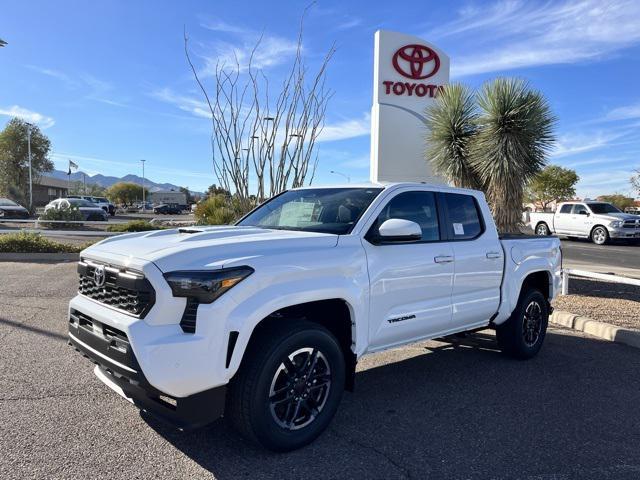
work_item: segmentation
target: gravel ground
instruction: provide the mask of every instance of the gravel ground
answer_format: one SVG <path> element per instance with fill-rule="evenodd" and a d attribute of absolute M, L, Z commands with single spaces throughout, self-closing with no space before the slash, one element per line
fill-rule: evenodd
<path fill-rule="evenodd" d="M 571 277 L 569 285 L 569 295 L 557 297 L 553 304 L 556 309 L 587 317 L 595 320 L 609 323 L 626 328 L 640 329 L 640 287 L 604 281 Z"/>

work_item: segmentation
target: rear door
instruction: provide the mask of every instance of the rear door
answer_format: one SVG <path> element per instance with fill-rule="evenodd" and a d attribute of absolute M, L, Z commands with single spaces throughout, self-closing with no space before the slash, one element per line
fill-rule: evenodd
<path fill-rule="evenodd" d="M 565 203 L 559 209 L 554 216 L 554 227 L 556 233 L 563 233 L 567 234 L 572 232 L 572 209 L 574 204 L 570 203 Z"/>
<path fill-rule="evenodd" d="M 457 330 L 472 328 L 486 323 L 498 311 L 504 262 L 503 251 L 489 211 L 483 212 L 479 202 L 473 195 L 458 193 L 441 193 L 439 201 L 445 212 L 445 232 L 452 246 L 455 258 L 452 300 L 452 327 Z"/>
<path fill-rule="evenodd" d="M 412 189 L 399 192 L 380 206 L 363 242 L 367 258 L 370 281 L 369 350 L 378 350 L 430 336 L 436 336 L 451 330 L 451 298 L 453 278 L 453 251 L 450 244 L 445 241 L 438 212 L 436 195 L 433 191 Z M 419 224 L 422 230 L 421 241 L 379 243 L 375 238 L 376 229 L 385 221 L 392 218 L 409 220 Z"/>

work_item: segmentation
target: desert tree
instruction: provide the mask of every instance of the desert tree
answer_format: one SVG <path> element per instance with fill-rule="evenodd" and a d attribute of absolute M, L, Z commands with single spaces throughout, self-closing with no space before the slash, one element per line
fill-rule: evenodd
<path fill-rule="evenodd" d="M 518 79 L 499 78 L 484 84 L 478 96 L 478 103 L 480 110 L 478 131 L 473 145 L 471 162 L 486 190 L 488 200 L 492 208 L 495 221 L 499 231 L 506 233 L 518 232 L 522 217 L 522 209 L 525 185 L 541 171 L 554 144 L 553 130 L 555 123 L 555 119 L 546 100 L 542 94 L 530 88 L 525 81 Z"/>
<path fill-rule="evenodd" d="M 575 170 L 561 167 L 557 165 L 548 165 L 542 169 L 540 173 L 535 176 L 526 187 L 526 198 L 533 203 L 540 206 L 545 212 L 553 202 L 568 200 L 574 197 L 576 193 L 575 186 L 580 179 Z"/>
<path fill-rule="evenodd" d="M 254 59 L 263 38 L 257 40 L 245 64 L 240 63 L 237 54 L 230 65 L 219 60 L 213 69 L 211 85 L 205 83 L 206 79 L 199 73 L 191 58 L 186 31 L 184 38 L 185 55 L 196 82 L 202 93 L 211 117 L 211 137 L 213 170 L 221 188 L 233 192 L 246 210 L 257 200 L 259 202 L 290 187 L 298 187 L 312 182 L 317 164 L 316 143 L 323 129 L 326 109 L 333 92 L 326 86 L 326 69 L 336 49 L 332 45 L 324 56 L 315 72 L 311 73 L 303 55 L 303 15 L 300 23 L 294 58 L 284 77 L 275 87 L 264 71 L 254 66 Z"/>
<path fill-rule="evenodd" d="M 437 97 L 434 105 L 426 111 L 427 141 L 427 147 L 426 156 L 430 161 L 434 171 L 455 186 L 466 188 L 480 189 L 481 185 L 478 175 L 470 163 L 471 151 L 471 145 L 478 128 L 477 123 L 478 113 L 473 92 L 467 87 L 461 84 L 452 84 L 442 89 Z"/>

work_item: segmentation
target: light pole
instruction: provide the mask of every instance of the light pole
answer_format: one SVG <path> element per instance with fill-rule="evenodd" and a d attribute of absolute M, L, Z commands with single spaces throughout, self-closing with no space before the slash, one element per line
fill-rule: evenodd
<path fill-rule="evenodd" d="M 342 176 L 346 178 L 347 179 L 347 183 L 350 183 L 350 176 L 343 173 L 337 171 L 331 170 L 330 173 Z"/>
<path fill-rule="evenodd" d="M 141 159 L 142 167 L 142 187 L 143 207 L 143 211 L 146 211 L 145 189 L 145 164 L 146 160 L 145 159 Z"/>
<path fill-rule="evenodd" d="M 27 124 L 28 148 L 28 153 L 29 175 L 29 201 L 30 211 L 33 207 L 32 182 L 32 168 L 31 145 L 31 140 L 32 124 L 28 123 Z"/>

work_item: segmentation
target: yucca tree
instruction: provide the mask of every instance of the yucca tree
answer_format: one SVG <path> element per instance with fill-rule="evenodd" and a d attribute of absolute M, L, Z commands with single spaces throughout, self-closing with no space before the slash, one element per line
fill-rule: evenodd
<path fill-rule="evenodd" d="M 473 92 L 467 87 L 461 84 L 452 84 L 443 88 L 437 97 L 435 104 L 426 111 L 426 123 L 428 131 L 426 157 L 431 162 L 434 172 L 445 178 L 453 185 L 460 187 L 478 189 L 482 186 L 479 177 L 470 163 L 471 151 L 471 144 L 478 128 L 477 124 L 478 114 Z"/>
<path fill-rule="evenodd" d="M 526 82 L 518 79 L 499 78 L 485 84 L 477 96 L 480 114 L 477 120 L 478 128 L 472 142 L 470 163 L 483 185 L 499 231 L 506 233 L 518 232 L 521 221 L 522 205 L 525 186 L 545 165 L 547 156 L 554 143 L 553 131 L 555 123 L 555 119 L 544 96 L 540 93 L 530 88 Z"/>

